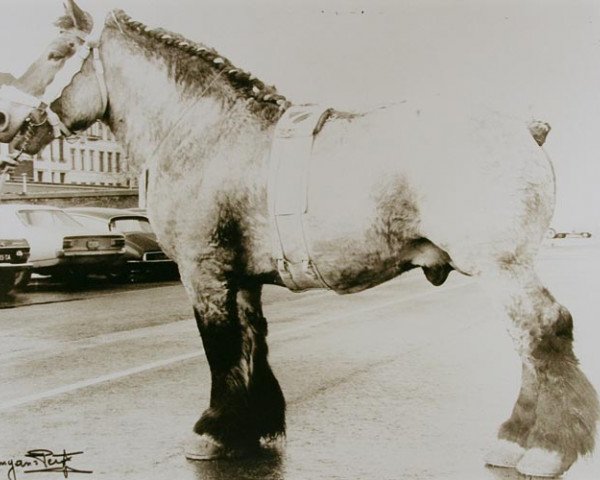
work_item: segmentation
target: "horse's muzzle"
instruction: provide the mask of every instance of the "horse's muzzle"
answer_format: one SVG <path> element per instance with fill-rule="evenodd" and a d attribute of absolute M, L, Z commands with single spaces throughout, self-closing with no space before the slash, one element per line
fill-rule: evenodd
<path fill-rule="evenodd" d="M 19 131 L 33 110 L 39 106 L 40 101 L 36 98 L 15 88 L 14 86 L 2 85 L 0 88 L 0 142 L 5 143 L 9 143 Z"/>
<path fill-rule="evenodd" d="M 0 112 L 0 132 L 4 132 L 5 131 L 9 128 L 10 122 L 10 114 L 4 112 Z"/>
<path fill-rule="evenodd" d="M 31 108 L 26 106 L 11 104 L 0 100 L 0 142 L 5 143 L 11 142 L 24 124 L 31 112 Z"/>

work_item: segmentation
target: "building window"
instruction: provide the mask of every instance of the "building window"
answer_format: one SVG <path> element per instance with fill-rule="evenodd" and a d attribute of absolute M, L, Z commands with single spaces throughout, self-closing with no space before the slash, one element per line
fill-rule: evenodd
<path fill-rule="evenodd" d="M 113 171 L 112 158 L 112 152 L 107 152 L 108 170 L 108 172 L 112 172 Z"/>
<path fill-rule="evenodd" d="M 82 170 L 88 170 L 88 166 L 86 160 L 86 153 L 85 149 L 80 149 L 81 167 Z"/>
<path fill-rule="evenodd" d="M 43 180 L 43 173 L 42 171 L 38 171 L 37 174 L 37 180 L 38 182 L 42 182 Z"/>
<path fill-rule="evenodd" d="M 99 163 L 100 171 L 102 172 L 106 171 L 105 166 L 105 153 L 104 151 L 100 151 L 99 154 Z"/>
<path fill-rule="evenodd" d="M 120 153 L 116 152 L 118 153 L 115 153 L 115 170 L 118 174 L 119 173 L 121 172 L 120 157 Z"/>
<path fill-rule="evenodd" d="M 65 157 L 64 156 L 64 139 L 61 137 L 59 140 L 58 144 L 58 148 L 59 162 L 61 163 L 65 163 L 66 161 Z"/>
<path fill-rule="evenodd" d="M 100 128 L 98 122 L 97 122 L 92 125 L 84 132 L 84 137 L 85 135 L 86 139 L 92 141 L 96 140 L 100 138 Z"/>
<path fill-rule="evenodd" d="M 64 172 L 60 172 L 60 183 L 65 183 L 65 179 L 66 173 Z"/>

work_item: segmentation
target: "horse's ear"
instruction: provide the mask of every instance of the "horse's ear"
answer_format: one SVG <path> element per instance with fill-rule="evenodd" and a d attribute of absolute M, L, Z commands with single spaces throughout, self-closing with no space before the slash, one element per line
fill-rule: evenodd
<path fill-rule="evenodd" d="M 68 17 L 70 17 L 73 22 L 73 27 L 84 32 L 89 33 L 93 30 L 93 19 L 91 15 L 83 10 L 76 4 L 74 0 L 67 0 L 64 4 L 65 10 Z"/>

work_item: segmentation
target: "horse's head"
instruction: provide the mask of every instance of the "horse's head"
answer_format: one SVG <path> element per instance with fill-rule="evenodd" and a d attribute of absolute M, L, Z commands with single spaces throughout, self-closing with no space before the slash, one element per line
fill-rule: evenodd
<path fill-rule="evenodd" d="M 106 109 L 107 97 L 98 50 L 94 48 L 97 44 L 89 38 L 93 28 L 93 22 L 91 16 L 79 8 L 73 0 L 67 0 L 65 6 L 66 14 L 54 23 L 60 30 L 59 35 L 50 43 L 42 54 L 13 85 L 3 85 L 0 89 L 0 142 L 9 143 L 16 149 L 31 154 L 36 153 L 54 139 L 62 134 L 70 134 L 71 130 L 81 130 L 86 128 L 97 119 L 103 117 Z M 90 51 L 94 51 L 93 59 Z"/>

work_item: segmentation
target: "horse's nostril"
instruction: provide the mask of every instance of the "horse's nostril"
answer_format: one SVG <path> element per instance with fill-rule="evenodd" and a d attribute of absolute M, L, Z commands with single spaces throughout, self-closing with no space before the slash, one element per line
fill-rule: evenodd
<path fill-rule="evenodd" d="M 0 112 L 0 131 L 5 131 L 8 127 L 10 122 L 10 118 L 8 114 L 3 112 Z"/>

